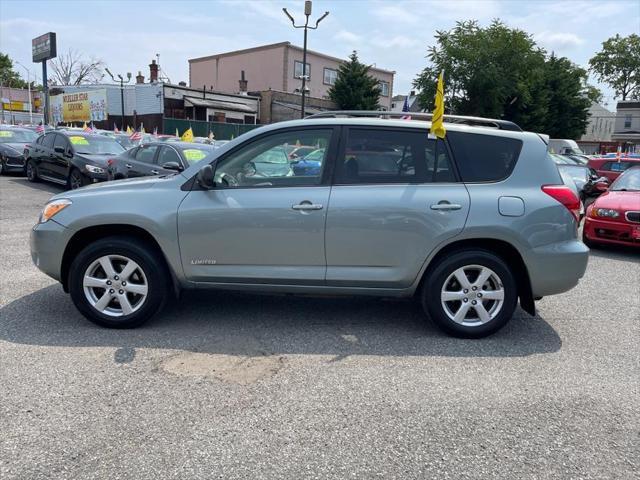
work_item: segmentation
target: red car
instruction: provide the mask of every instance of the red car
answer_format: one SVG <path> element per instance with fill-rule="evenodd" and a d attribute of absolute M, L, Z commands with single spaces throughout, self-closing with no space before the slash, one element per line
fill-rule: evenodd
<path fill-rule="evenodd" d="M 587 246 L 592 247 L 601 244 L 614 244 L 640 247 L 640 164 L 623 172 L 606 192 L 599 197 L 587 208 L 583 233 L 583 241 Z"/>
<path fill-rule="evenodd" d="M 598 176 L 604 176 L 608 178 L 611 183 L 623 172 L 627 169 L 640 164 L 640 158 L 622 157 L 619 162 L 616 158 L 609 157 L 607 158 L 598 158 L 589 160 L 588 166 L 596 170 Z"/>

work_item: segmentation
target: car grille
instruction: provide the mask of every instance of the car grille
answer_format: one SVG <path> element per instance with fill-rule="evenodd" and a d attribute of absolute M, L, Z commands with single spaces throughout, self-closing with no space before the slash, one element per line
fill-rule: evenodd
<path fill-rule="evenodd" d="M 636 223 L 640 223 L 640 211 L 629 211 L 625 213 L 625 218 L 630 222 Z"/>

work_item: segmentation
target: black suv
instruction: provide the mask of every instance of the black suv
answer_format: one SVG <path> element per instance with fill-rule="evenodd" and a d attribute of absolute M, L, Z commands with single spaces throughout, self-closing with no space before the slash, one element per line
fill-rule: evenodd
<path fill-rule="evenodd" d="M 107 163 L 108 159 L 123 152 L 124 148 L 112 138 L 80 131 L 53 131 L 39 137 L 36 142 L 28 145 L 25 149 L 26 162 L 25 169 L 28 180 L 35 182 L 40 179 L 64 185 L 71 189 L 75 189 L 93 182 L 107 181 Z"/>

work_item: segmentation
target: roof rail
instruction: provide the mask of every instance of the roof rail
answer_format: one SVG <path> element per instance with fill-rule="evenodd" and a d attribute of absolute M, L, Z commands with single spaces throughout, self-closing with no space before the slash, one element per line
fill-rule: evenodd
<path fill-rule="evenodd" d="M 354 110 L 338 110 L 334 111 L 328 111 L 310 115 L 304 119 L 332 118 L 366 117 L 386 119 L 409 117 L 413 120 L 425 120 L 429 121 L 433 118 L 433 113 L 415 112 L 402 112 Z M 516 123 L 505 120 L 468 116 L 444 115 L 444 122 L 477 126 L 496 128 L 501 130 L 522 132 L 522 130 Z"/>

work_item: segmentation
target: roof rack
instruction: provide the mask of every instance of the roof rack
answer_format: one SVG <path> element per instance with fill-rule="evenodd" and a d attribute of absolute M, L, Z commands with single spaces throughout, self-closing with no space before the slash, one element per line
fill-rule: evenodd
<path fill-rule="evenodd" d="M 365 117 L 387 119 L 409 117 L 413 120 L 425 120 L 429 121 L 433 118 L 433 113 L 415 112 L 399 112 L 355 110 L 351 111 L 347 110 L 336 110 L 323 112 L 307 116 L 305 119 L 334 118 Z M 501 130 L 522 132 L 522 130 L 516 123 L 505 120 L 468 116 L 444 115 L 444 122 L 477 126 L 496 128 Z"/>

